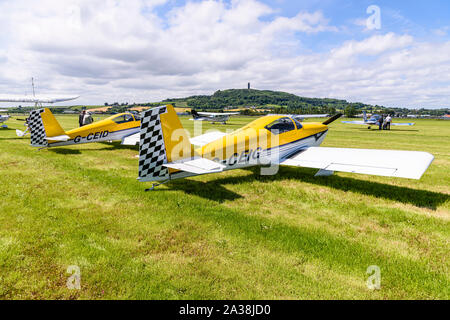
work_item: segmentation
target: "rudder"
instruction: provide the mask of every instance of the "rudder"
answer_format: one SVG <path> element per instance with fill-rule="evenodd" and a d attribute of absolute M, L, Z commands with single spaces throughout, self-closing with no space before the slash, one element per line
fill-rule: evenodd
<path fill-rule="evenodd" d="M 170 175 L 174 169 L 169 169 L 163 165 L 167 163 L 192 157 L 194 154 L 194 150 L 191 144 L 187 133 L 182 126 L 180 121 L 174 109 L 171 105 L 167 105 L 150 109 L 144 112 L 141 121 L 140 137 L 139 158 L 139 179 L 142 181 L 160 181 L 170 179 Z"/>
<path fill-rule="evenodd" d="M 28 120 L 28 126 L 30 131 L 31 141 L 31 145 L 37 147 L 47 147 L 48 145 L 47 137 L 51 137 L 63 135 L 65 134 L 65 132 L 57 121 L 54 116 L 48 108 L 43 108 L 45 109 L 40 109 L 31 111 Z"/>

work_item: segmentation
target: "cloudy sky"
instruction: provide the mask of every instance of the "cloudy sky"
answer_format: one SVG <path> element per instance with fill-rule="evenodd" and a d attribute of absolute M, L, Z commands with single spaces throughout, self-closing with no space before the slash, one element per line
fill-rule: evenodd
<path fill-rule="evenodd" d="M 329 97 L 389 106 L 422 107 L 450 107 L 450 2 L 446 0 L 427 1 L 379 0 L 310 0 L 306 1 L 274 0 L 210 0 L 206 1 L 150 0 L 10 0 L 0 0 L 0 94 L 31 94 L 30 78 L 35 77 L 37 92 L 41 94 L 80 94 L 77 104 L 102 104 L 106 102 L 143 102 L 201 94 L 211 94 L 218 89 L 245 88 L 248 81 L 254 88 L 286 91 L 308 97 Z"/>

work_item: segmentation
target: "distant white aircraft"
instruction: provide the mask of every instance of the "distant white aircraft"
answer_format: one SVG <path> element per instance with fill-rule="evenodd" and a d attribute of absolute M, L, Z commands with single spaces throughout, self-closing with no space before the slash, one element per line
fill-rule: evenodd
<path fill-rule="evenodd" d="M 378 125 L 381 118 L 381 115 L 376 114 L 372 115 L 370 119 L 367 118 L 367 115 L 365 111 L 363 113 L 363 121 L 342 121 L 342 123 L 347 124 L 366 125 L 367 125 L 368 129 L 371 129 L 371 126 Z M 416 124 L 414 123 L 395 123 L 391 122 L 390 126 L 412 126 Z"/>
<path fill-rule="evenodd" d="M 41 107 L 43 103 L 51 104 L 61 102 L 73 100 L 78 98 L 80 96 L 31 96 L 33 97 L 27 96 L 0 95 L 0 102 L 9 102 L 34 103 L 36 108 Z M 17 130 L 16 131 L 17 136 L 22 137 L 26 135 L 28 131 L 28 127 L 26 123 L 27 128 L 25 131 Z M 10 116 L 1 116 L 0 121 L 1 122 L 8 120 Z"/>
<path fill-rule="evenodd" d="M 50 104 L 67 101 L 74 100 L 80 96 L 63 96 L 59 95 L 45 96 L 36 96 L 35 91 L 34 82 L 34 78 L 31 78 L 32 90 L 33 94 L 32 96 L 24 95 L 0 95 L 0 102 L 26 103 L 34 103 L 36 110 L 38 107 L 42 107 L 42 103 Z M 20 137 L 22 137 L 27 134 L 28 129 L 28 125 L 26 122 L 25 124 L 27 127 L 26 131 L 16 130 L 16 134 Z M 1 116 L 0 123 L 8 120 L 10 116 Z"/>
<path fill-rule="evenodd" d="M 39 105 L 43 103 L 47 103 L 51 104 L 61 102 L 73 100 L 77 99 L 80 96 L 29 96 L 9 95 L 0 95 L 0 102 L 30 103 L 34 103 L 35 105 Z"/>
<path fill-rule="evenodd" d="M 196 110 L 192 109 L 191 113 L 193 117 L 194 118 L 190 120 L 199 121 L 208 121 L 213 123 L 213 124 L 216 122 L 220 122 L 225 125 L 231 115 L 236 115 L 240 114 L 239 112 L 227 113 L 223 113 L 203 112 L 197 112 Z"/>

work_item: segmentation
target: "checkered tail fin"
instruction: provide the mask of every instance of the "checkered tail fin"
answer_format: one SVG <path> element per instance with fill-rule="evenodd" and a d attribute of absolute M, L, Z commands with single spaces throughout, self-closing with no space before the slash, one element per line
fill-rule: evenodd
<path fill-rule="evenodd" d="M 43 108 L 45 109 L 40 109 L 31 111 L 27 121 L 30 132 L 31 138 L 31 145 L 37 147 L 48 147 L 47 137 L 52 137 L 66 134 L 65 132 L 59 124 L 54 116 L 48 108 Z"/>
<path fill-rule="evenodd" d="M 194 154 L 194 149 L 189 140 L 188 134 L 184 129 L 174 109 L 171 105 L 167 105 L 150 109 L 144 112 L 141 120 L 140 137 L 139 160 L 139 181 L 160 181 L 169 180 L 171 176 L 176 170 L 165 167 L 164 164 L 171 163 L 178 160 L 182 160 L 192 158 Z"/>

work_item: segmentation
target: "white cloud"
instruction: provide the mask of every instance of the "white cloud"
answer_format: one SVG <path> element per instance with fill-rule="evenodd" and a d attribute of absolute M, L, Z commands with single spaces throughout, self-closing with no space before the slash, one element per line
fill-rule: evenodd
<path fill-rule="evenodd" d="M 346 42 L 340 47 L 332 51 L 333 55 L 338 58 L 347 58 L 359 55 L 365 55 L 374 56 L 379 55 L 389 50 L 394 50 L 403 48 L 413 43 L 413 38 L 407 35 L 399 36 L 393 33 L 389 33 L 384 35 L 376 35 L 368 38 L 361 41 L 350 41 Z"/>
<path fill-rule="evenodd" d="M 209 94 L 218 89 L 242 87 L 249 81 L 256 87 L 263 89 L 284 90 L 306 96 L 342 98 L 378 104 L 418 106 L 423 104 L 431 106 L 448 105 L 450 43 L 420 43 L 410 36 L 391 33 L 374 35 L 360 41 L 347 41 L 326 53 L 302 53 L 299 39 L 303 36 L 313 37 L 322 32 L 337 33 L 340 29 L 331 25 L 321 12 L 301 12 L 290 18 L 277 15 L 276 10 L 255 0 L 235 0 L 230 3 L 218 1 L 189 2 L 170 11 L 163 17 L 156 14 L 155 7 L 168 2 L 164 0 L 129 0 L 125 1 L 75 0 L 60 1 L 52 0 L 31 1 L 19 0 L 12 2 L 0 2 L 0 28 L 4 31 L 0 36 L 0 93 L 24 93 L 28 88 L 28 80 L 33 76 L 38 79 L 37 85 L 40 93 L 58 92 L 62 94 L 81 93 L 80 103 L 127 102 L 157 101 L 164 98 L 198 94 Z"/>

